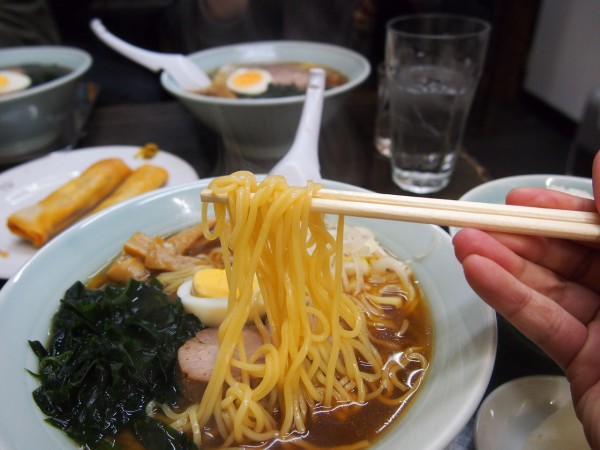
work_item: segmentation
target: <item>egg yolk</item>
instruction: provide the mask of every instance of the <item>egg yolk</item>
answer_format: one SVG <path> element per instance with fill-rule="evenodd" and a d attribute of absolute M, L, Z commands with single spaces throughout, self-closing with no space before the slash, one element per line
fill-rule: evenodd
<path fill-rule="evenodd" d="M 0 89 L 8 85 L 9 81 L 5 76 L 0 75 Z"/>
<path fill-rule="evenodd" d="M 231 82 L 238 87 L 247 87 L 252 86 L 258 83 L 260 83 L 263 77 L 262 73 L 257 71 L 247 71 L 234 77 Z"/>
<path fill-rule="evenodd" d="M 193 278 L 193 291 L 196 296 L 209 298 L 228 297 L 229 290 L 225 271 L 221 269 L 209 268 L 210 269 L 201 270 L 196 273 Z"/>
<path fill-rule="evenodd" d="M 193 293 L 195 296 L 207 298 L 227 298 L 229 294 L 229 289 L 225 269 L 209 268 L 197 272 L 194 276 L 192 285 Z M 256 280 L 253 281 L 253 291 L 258 291 L 258 284 Z"/>

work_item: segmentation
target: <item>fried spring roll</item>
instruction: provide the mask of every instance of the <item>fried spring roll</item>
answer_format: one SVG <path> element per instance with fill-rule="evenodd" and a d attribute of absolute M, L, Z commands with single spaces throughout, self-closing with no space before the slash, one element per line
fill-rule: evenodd
<path fill-rule="evenodd" d="M 24 208 L 13 213 L 7 220 L 7 225 L 11 232 L 31 242 L 37 247 L 41 247 L 52 237 L 67 227 L 96 206 L 123 182 L 131 174 L 131 170 L 121 159 L 105 159 L 91 165 L 78 177 L 66 183 L 36 204 Z"/>
<path fill-rule="evenodd" d="M 168 178 L 168 172 L 163 168 L 147 164 L 141 166 L 135 170 L 124 181 L 114 192 L 91 212 L 94 213 L 120 202 L 134 197 L 141 194 L 158 188 L 164 185 Z"/>

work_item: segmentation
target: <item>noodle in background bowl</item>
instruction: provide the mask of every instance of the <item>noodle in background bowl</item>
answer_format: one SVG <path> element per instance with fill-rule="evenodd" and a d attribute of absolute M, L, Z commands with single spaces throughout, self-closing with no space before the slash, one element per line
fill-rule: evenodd
<path fill-rule="evenodd" d="M 5 406 L 0 411 L 0 447 L 4 450 L 22 450 L 36 448 L 78 448 L 64 434 L 44 422 L 45 417 L 34 403 L 31 393 L 38 385 L 35 380 L 24 369 L 37 370 L 37 360 L 27 344 L 28 339 L 46 341 L 51 319 L 64 292 L 77 280 L 86 280 L 120 251 L 124 242 L 137 230 L 153 235 L 169 234 L 200 221 L 200 192 L 210 180 L 200 181 L 148 194 L 108 209 L 70 228 L 41 249 L 0 291 L 0 400 Z M 346 218 L 348 223 L 366 226 L 374 232 L 380 243 L 402 259 L 409 260 L 429 302 L 434 330 L 433 358 L 427 379 L 407 410 L 374 447 L 378 449 L 412 448 L 425 449 L 443 449 L 463 428 L 475 412 L 483 396 L 491 375 L 496 351 L 496 324 L 494 312 L 483 303 L 469 287 L 455 258 L 449 236 L 437 226 L 378 220 Z M 334 189 L 361 190 L 342 183 L 324 181 L 324 186 Z"/>
<path fill-rule="evenodd" d="M 288 151 L 293 141 L 300 118 L 305 96 L 301 95 L 273 98 L 245 99 L 229 99 L 196 94 L 181 89 L 169 75 L 163 72 L 160 79 L 163 87 L 175 97 L 199 120 L 222 136 L 225 148 L 230 153 L 253 160 L 272 160 L 280 158 Z M 248 67 L 258 63 L 307 62 L 324 65 L 341 72 L 348 77 L 348 82 L 325 91 L 322 118 L 322 124 L 334 116 L 350 93 L 370 75 L 370 64 L 363 56 L 346 48 L 320 43 L 297 41 L 266 41 L 218 47 L 192 53 L 188 57 L 208 74 L 223 65 L 230 64 Z"/>

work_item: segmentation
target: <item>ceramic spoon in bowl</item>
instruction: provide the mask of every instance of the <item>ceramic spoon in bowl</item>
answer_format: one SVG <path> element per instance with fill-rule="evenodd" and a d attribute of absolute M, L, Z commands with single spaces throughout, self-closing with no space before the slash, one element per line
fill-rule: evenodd
<path fill-rule="evenodd" d="M 197 91 L 207 88 L 211 82 L 207 74 L 189 59 L 185 55 L 177 54 L 160 53 L 147 50 L 134 46 L 122 40 L 108 31 L 99 19 L 93 19 L 90 24 L 92 30 L 100 40 L 110 47 L 124 56 L 145 67 L 155 72 L 162 70 L 168 72 L 182 89 L 192 91 Z"/>
<path fill-rule="evenodd" d="M 321 178 L 318 154 L 318 143 L 321 121 L 325 84 L 325 73 L 323 69 L 314 68 L 310 69 L 308 86 L 301 116 L 293 144 L 287 154 L 271 169 L 270 174 L 284 175 L 289 185 L 302 186 L 309 180 L 320 182 Z"/>

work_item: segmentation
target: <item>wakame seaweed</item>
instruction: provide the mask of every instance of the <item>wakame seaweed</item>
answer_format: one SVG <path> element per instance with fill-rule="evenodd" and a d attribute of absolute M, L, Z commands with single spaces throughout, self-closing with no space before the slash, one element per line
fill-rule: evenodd
<path fill-rule="evenodd" d="M 50 338 L 46 348 L 38 341 L 30 341 L 30 346 L 39 359 L 38 378 L 41 384 L 33 393 L 34 401 L 48 417 L 47 421 L 62 430 L 79 443 L 90 449 L 110 448 L 104 438 L 113 436 L 126 427 L 144 441 L 160 442 L 156 437 L 159 433 L 170 444 L 153 448 L 186 449 L 194 448 L 181 433 L 166 426 L 150 426 L 145 417 L 145 407 L 150 400 L 171 404 L 176 401 L 177 391 L 175 376 L 175 366 L 178 348 L 203 327 L 195 316 L 185 313 L 180 301 L 171 301 L 157 285 L 141 283 L 133 280 L 126 286 L 109 285 L 100 290 L 88 290 L 78 281 L 65 294 L 51 324 Z M 144 430 L 152 433 L 152 438 L 142 438 Z"/>

